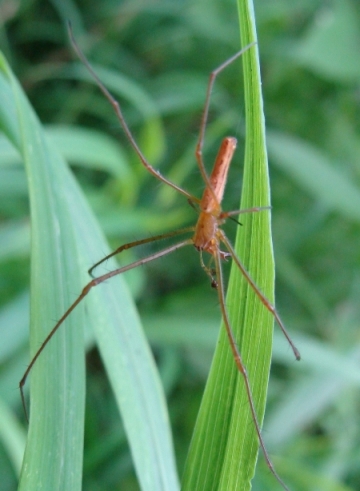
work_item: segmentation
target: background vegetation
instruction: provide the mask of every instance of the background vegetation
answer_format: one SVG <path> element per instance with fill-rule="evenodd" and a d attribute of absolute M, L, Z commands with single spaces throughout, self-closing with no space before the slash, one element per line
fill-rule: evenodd
<path fill-rule="evenodd" d="M 272 372 L 264 435 L 279 472 L 294 490 L 355 490 L 360 487 L 359 348 L 360 171 L 357 156 L 359 152 L 359 8 L 354 0 L 255 2 L 261 61 L 271 170 L 274 244 L 277 269 L 276 303 L 304 358 L 300 364 L 294 362 L 287 344 L 276 330 Z M 144 172 L 127 145 L 108 105 L 92 84 L 82 82 L 83 74 L 68 44 L 64 20 L 71 19 L 77 39 L 95 66 L 109 70 L 101 75 L 107 85 L 122 95 L 126 117 L 148 159 L 166 175 L 198 195 L 202 189 L 193 154 L 209 72 L 239 48 L 235 3 L 229 0 L 126 2 L 23 1 L 2 0 L 0 45 L 41 119 L 69 161 L 105 231 L 112 246 L 192 223 L 196 215 L 183 199 L 160 185 Z M 127 278 L 139 305 L 139 311 L 152 344 L 167 395 L 180 474 L 182 469 L 212 355 L 220 318 L 216 297 L 199 265 L 197 253 L 185 250 L 133 272 Z M 0 140 L 0 327 L 1 331 L 0 412 L 1 427 L 0 466 L 2 489 L 15 489 L 26 428 L 16 387 L 27 361 L 29 258 L 29 213 L 24 170 Z M 84 474 L 84 490 L 138 489 L 125 437 L 121 429 L 115 403 L 89 335 L 87 366 L 88 374 Z M 206 160 L 210 165 L 222 135 L 236 135 L 240 143 L 234 165 L 241 167 L 244 134 L 243 103 L 238 96 L 239 64 L 234 64 L 219 78 L 214 95 L 206 145 Z M 260 458 L 254 489 L 275 489 L 279 488 Z M 237 207 L 240 184 L 229 177 L 225 208 Z M 147 254 L 153 249 L 143 248 L 138 254 Z"/>

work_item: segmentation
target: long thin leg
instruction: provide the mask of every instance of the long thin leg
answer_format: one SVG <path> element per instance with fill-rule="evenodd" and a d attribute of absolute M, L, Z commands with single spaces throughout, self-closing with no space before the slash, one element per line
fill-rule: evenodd
<path fill-rule="evenodd" d="M 271 206 L 265 206 L 261 207 L 256 207 L 239 210 L 234 210 L 226 212 L 226 211 L 221 212 L 221 213 L 219 217 L 221 219 L 226 219 L 226 218 L 235 216 L 241 214 L 257 212 L 269 210 L 271 209 Z"/>
<path fill-rule="evenodd" d="M 91 66 L 86 57 L 76 42 L 73 33 L 70 22 L 69 21 L 68 28 L 69 36 L 73 47 L 80 60 L 81 60 L 92 77 L 97 84 L 99 88 L 111 105 L 128 139 L 134 151 L 135 151 L 144 167 L 155 177 L 161 181 L 179 192 L 192 201 L 198 203 L 199 199 L 195 197 L 166 178 L 157 170 L 152 167 L 143 154 L 135 140 L 123 116 L 120 104 L 104 85 Z"/>
<path fill-rule="evenodd" d="M 164 239 L 169 238 L 186 233 L 194 231 L 195 226 L 191 226 L 186 228 L 157 235 L 127 243 L 119 247 L 115 250 L 100 260 L 91 267 L 88 271 L 89 275 L 93 277 L 93 270 L 98 267 L 98 266 L 112 257 L 124 251 L 140 245 L 142 245 L 156 241 Z"/>
<path fill-rule="evenodd" d="M 204 142 L 205 134 L 205 130 L 207 122 L 209 110 L 210 100 L 211 95 L 216 78 L 220 72 L 224 70 L 228 66 L 232 63 L 249 49 L 257 43 L 253 42 L 242 49 L 223 63 L 210 73 L 204 107 L 200 127 L 200 131 L 195 153 L 197 162 L 202 176 L 204 180 L 206 186 L 210 189 L 212 188 L 210 181 L 203 162 L 202 151 Z"/>
<path fill-rule="evenodd" d="M 262 436 L 256 412 L 249 380 L 246 368 L 242 360 L 230 322 L 225 303 L 224 287 L 222 274 L 221 261 L 219 250 L 216 251 L 218 252 L 214 255 L 217 279 L 217 288 L 219 300 L 225 327 L 229 342 L 236 365 L 244 380 L 246 392 L 257 436 L 267 464 L 272 473 L 277 480 L 286 491 L 290 491 L 277 473 L 266 449 Z"/>
<path fill-rule="evenodd" d="M 92 288 L 115 276 L 119 275 L 125 272 L 164 256 L 187 245 L 193 244 L 193 240 L 190 238 L 161 250 L 147 257 L 140 259 L 120 268 L 118 268 L 105 274 L 93 279 L 85 286 L 80 294 L 77 298 L 66 311 L 49 333 L 31 360 L 19 384 L 20 392 L 23 405 L 27 420 L 28 418 L 23 388 L 26 382 L 26 380 L 30 372 L 36 361 L 51 339 L 56 332 L 63 323 L 80 302 L 85 298 Z"/>
<path fill-rule="evenodd" d="M 247 270 L 238 257 L 233 247 L 230 242 L 225 235 L 223 231 L 221 231 L 221 240 L 224 244 L 230 253 L 234 261 L 245 278 L 257 296 L 266 308 L 274 317 L 287 340 L 292 349 L 296 359 L 299 360 L 301 359 L 300 353 L 294 344 L 289 335 L 276 309 L 264 295 L 251 277 Z"/>
<path fill-rule="evenodd" d="M 208 266 L 205 264 L 203 256 L 203 251 L 201 250 L 199 251 L 200 257 L 200 264 L 202 268 L 210 279 L 211 281 L 211 286 L 216 289 L 218 285 L 216 277 L 216 269 L 215 269 L 210 266 L 211 262 L 213 262 L 213 256 L 210 256 L 211 259 Z"/>

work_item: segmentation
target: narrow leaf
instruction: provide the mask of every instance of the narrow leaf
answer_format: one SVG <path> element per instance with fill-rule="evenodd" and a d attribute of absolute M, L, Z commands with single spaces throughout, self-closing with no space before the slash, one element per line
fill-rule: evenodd
<path fill-rule="evenodd" d="M 225 330 L 222 324 L 215 353 L 187 460 L 182 491 L 232 490 L 243 491 L 251 488 L 251 480 L 254 475 L 259 446 L 246 392 L 243 378 L 236 368 Z M 226 300 L 231 323 L 243 361 L 247 369 L 258 419 L 261 425 L 264 414 L 271 356 L 273 319 L 254 293 L 245 279 L 233 263 Z M 269 205 L 270 201 L 263 110 L 257 44 L 242 56 L 245 86 L 246 124 L 246 144 L 241 209 Z M 238 228 L 236 243 L 237 254 L 265 295 L 272 301 L 274 285 L 274 270 L 270 226 L 270 215 L 268 211 L 257 213 L 241 215 L 242 227 Z M 242 47 L 257 40 L 252 1 L 238 0 Z"/>

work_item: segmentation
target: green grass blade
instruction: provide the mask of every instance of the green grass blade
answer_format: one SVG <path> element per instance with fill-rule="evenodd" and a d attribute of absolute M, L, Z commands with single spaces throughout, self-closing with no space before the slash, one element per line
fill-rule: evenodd
<path fill-rule="evenodd" d="M 19 489 L 43 489 L 60 490 L 81 489 L 85 386 L 83 328 L 90 324 L 94 327 L 98 345 L 119 406 L 129 441 L 141 489 L 146 490 L 176 490 L 178 486 L 165 402 L 155 365 L 130 296 L 122 278 L 118 277 L 92 291 L 83 305 L 78 307 L 42 353 L 31 374 L 30 426 Z M 0 96 L 9 106 L 5 115 L 0 115 L 10 129 L 6 133 L 22 155 L 28 176 L 32 226 L 31 305 L 31 353 L 35 352 L 54 323 L 76 297 L 88 279 L 86 269 L 108 250 L 99 228 L 67 166 L 45 134 L 5 60 L 0 58 L 1 77 Z M 106 265 L 111 268 L 114 262 Z"/>
<path fill-rule="evenodd" d="M 222 326 L 192 441 L 185 470 L 182 491 L 226 490 L 243 491 L 251 488 L 251 480 L 254 475 L 259 446 L 246 394 L 242 376 L 237 372 L 224 327 Z M 237 269 L 232 265 L 226 301 L 231 322 L 243 360 L 247 368 L 258 418 L 261 425 L 264 414 L 271 355 L 273 318 L 266 310 Z M 270 205 L 270 201 L 263 110 L 257 45 L 242 56 L 244 70 L 246 115 L 246 145 L 241 208 Z M 269 300 L 273 301 L 274 273 L 269 211 L 240 216 L 244 227 L 239 227 L 236 242 L 236 251 L 255 281 Z M 242 47 L 257 40 L 252 1 L 238 0 Z"/>
<path fill-rule="evenodd" d="M 49 330 L 50 324 L 58 317 L 70 301 L 69 283 L 63 280 L 76 266 L 75 242 L 69 226 L 69 210 L 63 204 L 62 186 L 64 178 L 61 159 L 48 143 L 36 118 L 6 63 L 2 59 L 2 72 L 8 79 L 11 94 L 13 120 L 16 124 L 18 148 L 25 164 L 28 180 L 32 227 L 31 300 L 31 352 L 35 353 Z M 37 489 L 40 481 L 48 489 L 80 489 L 82 478 L 82 458 L 85 387 L 82 327 L 83 310 L 79 309 L 56 338 L 56 343 L 51 343 L 40 358 L 31 375 L 31 407 L 29 432 L 20 482 L 19 489 Z M 70 283 L 73 288 L 80 288 L 81 274 Z"/>

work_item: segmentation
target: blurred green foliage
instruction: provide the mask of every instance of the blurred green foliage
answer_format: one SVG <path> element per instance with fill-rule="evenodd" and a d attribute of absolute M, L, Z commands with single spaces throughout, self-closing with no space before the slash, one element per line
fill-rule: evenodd
<path fill-rule="evenodd" d="M 268 406 L 263 434 L 279 472 L 293 490 L 355 490 L 360 488 L 359 345 L 360 242 L 359 91 L 360 12 L 356 0 L 255 1 L 271 168 L 273 233 L 277 272 L 277 306 L 304 359 L 295 364 L 285 341 L 276 330 Z M 168 177 L 199 196 L 202 187 L 193 155 L 209 72 L 240 48 L 235 3 L 228 0 L 126 2 L 110 0 L 102 2 L 80 1 L 1 0 L 0 45 L 39 116 L 71 165 L 102 225 L 112 246 L 193 223 L 197 216 L 182 198 L 160 185 L 146 173 L 132 153 L 107 102 L 91 82 L 86 82 L 84 69 L 75 58 L 67 40 L 65 21 L 71 19 L 77 40 L 110 90 L 121 100 L 127 120 L 147 158 Z M 220 322 L 217 299 L 199 265 L 196 251 L 184 250 L 131 273 L 127 276 L 153 347 L 168 398 L 179 471 L 183 466 Z M 27 362 L 28 299 L 30 226 L 25 175 L 21 164 L 2 137 L 0 141 L 0 394 L 0 473 L 3 490 L 15 489 L 26 429 L 16 386 Z M 110 389 L 89 335 L 87 406 L 85 444 L 84 485 L 85 490 L 121 489 L 129 491 L 138 489 L 126 441 Z M 239 62 L 222 73 L 215 87 L 205 145 L 205 159 L 210 165 L 222 136 L 230 134 L 239 138 L 239 148 L 233 165 L 241 167 L 244 135 L 243 102 L 239 97 Z M 254 489 L 279 489 L 262 460 L 254 484 Z M 224 207 L 237 208 L 241 184 L 230 177 Z M 153 249 L 145 247 L 135 253 L 145 255 Z M 231 223 L 228 234 L 235 234 Z"/>

